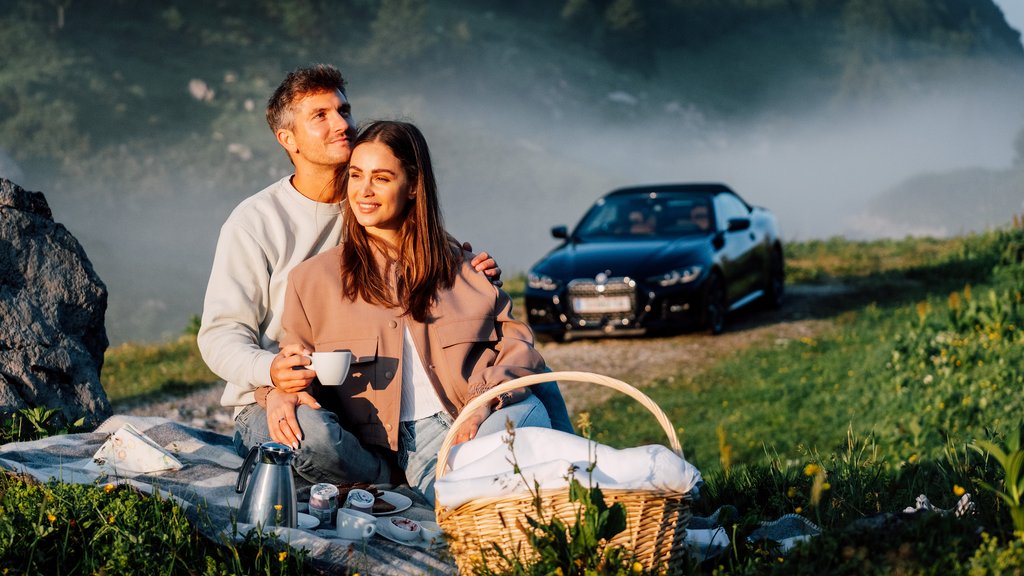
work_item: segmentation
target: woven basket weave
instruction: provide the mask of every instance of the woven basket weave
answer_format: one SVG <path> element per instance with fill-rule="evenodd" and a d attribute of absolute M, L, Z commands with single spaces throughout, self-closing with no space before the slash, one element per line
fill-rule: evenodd
<path fill-rule="evenodd" d="M 522 528 L 528 526 L 524 517 L 537 517 L 533 493 L 485 498 L 468 502 L 455 509 L 437 506 L 436 512 L 439 524 L 449 538 L 449 546 L 461 574 L 468 574 L 485 559 L 492 568 L 497 568 L 495 544 L 507 555 L 529 562 L 537 558 Z M 626 509 L 627 528 L 610 540 L 609 546 L 624 546 L 645 569 L 674 572 L 682 568 L 686 560 L 684 544 L 687 523 L 691 516 L 689 495 L 671 491 L 602 489 L 607 504 L 621 503 Z M 503 393 L 516 388 L 552 381 L 593 383 L 615 389 L 633 398 L 652 413 L 668 437 L 670 448 L 682 458 L 682 451 L 675 429 L 662 410 L 648 397 L 630 385 L 610 377 L 584 372 L 553 372 L 522 377 L 495 387 L 476 398 L 463 409 L 446 436 L 439 451 L 435 478 L 441 479 L 446 471 L 448 457 L 458 430 L 472 412 Z M 578 503 L 570 501 L 568 488 L 541 490 L 539 494 L 547 518 L 556 515 L 567 523 L 574 519 Z"/>

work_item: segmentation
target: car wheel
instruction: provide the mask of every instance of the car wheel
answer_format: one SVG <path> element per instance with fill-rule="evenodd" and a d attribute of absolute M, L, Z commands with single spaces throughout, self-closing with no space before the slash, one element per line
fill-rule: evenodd
<path fill-rule="evenodd" d="M 764 300 L 768 307 L 776 309 L 781 307 L 784 299 L 785 281 L 785 275 L 783 255 L 779 249 L 774 249 L 772 252 L 771 261 L 769 267 L 769 276 Z"/>
<path fill-rule="evenodd" d="M 717 274 L 712 274 L 708 281 L 705 291 L 703 327 L 710 335 L 717 335 L 722 333 L 725 324 L 726 302 L 725 287 L 721 277 Z"/>

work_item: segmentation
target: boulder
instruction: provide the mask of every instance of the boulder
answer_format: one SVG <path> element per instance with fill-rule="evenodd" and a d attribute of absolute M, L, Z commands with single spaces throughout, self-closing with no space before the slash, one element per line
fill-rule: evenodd
<path fill-rule="evenodd" d="M 43 193 L 26 191 L 9 180 L 0 178 L 0 414 L 6 416 L 25 408 L 57 409 L 47 424 L 64 428 L 83 418 L 85 429 L 93 429 L 111 415 L 111 407 L 100 381 L 100 372 L 108 342 L 104 322 L 108 292 L 79 243 L 64 226 L 54 221 Z"/>

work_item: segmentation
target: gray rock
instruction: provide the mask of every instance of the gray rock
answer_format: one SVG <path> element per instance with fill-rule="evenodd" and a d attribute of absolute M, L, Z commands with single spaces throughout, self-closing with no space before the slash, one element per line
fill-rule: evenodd
<path fill-rule="evenodd" d="M 38 407 L 59 410 L 47 423 L 61 428 L 83 419 L 85 428 L 93 429 L 111 415 L 111 407 L 100 382 L 100 372 L 108 342 L 104 322 L 107 300 L 107 290 L 79 243 L 62 224 L 55 223 L 43 193 L 26 191 L 9 180 L 0 178 L 0 414 L 9 415 L 21 409 Z"/>

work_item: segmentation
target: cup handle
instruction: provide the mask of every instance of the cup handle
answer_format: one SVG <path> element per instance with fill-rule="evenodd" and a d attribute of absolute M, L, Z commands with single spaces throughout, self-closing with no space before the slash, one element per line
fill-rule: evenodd
<path fill-rule="evenodd" d="M 306 366 L 302 367 L 299 368 L 303 368 L 307 370 L 311 370 L 315 371 L 313 360 L 312 356 L 310 355 L 302 355 L 309 360 L 310 364 Z"/>
<path fill-rule="evenodd" d="M 366 528 L 364 530 L 363 539 L 368 538 L 373 535 L 376 531 L 376 525 L 371 523 L 372 524 L 366 524 Z"/>

